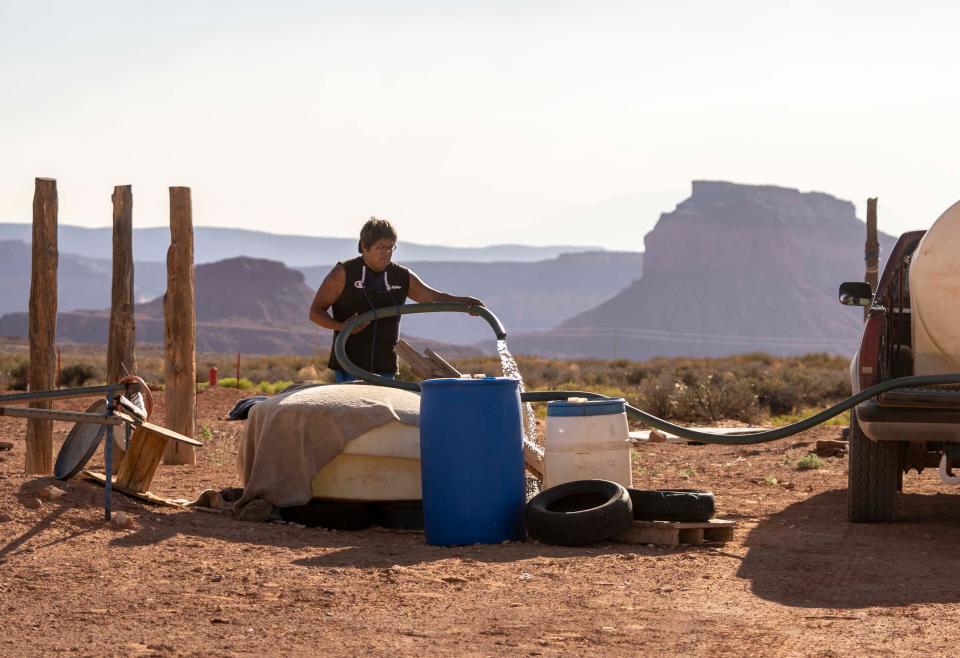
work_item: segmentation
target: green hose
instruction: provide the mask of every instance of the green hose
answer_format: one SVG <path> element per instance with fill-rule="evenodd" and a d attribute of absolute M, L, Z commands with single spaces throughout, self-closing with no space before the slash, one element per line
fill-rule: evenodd
<path fill-rule="evenodd" d="M 703 431 L 692 430 L 659 418 L 629 404 L 625 407 L 628 415 L 652 427 L 691 441 L 724 445 L 750 445 L 778 440 L 810 429 L 871 398 L 893 389 L 932 385 L 960 384 L 960 373 L 949 374 L 910 376 L 887 380 L 866 389 L 806 419 L 775 429 L 734 436 L 725 436 Z M 448 312 L 463 312 L 482 317 L 491 325 L 499 340 L 506 339 L 506 333 L 498 318 L 485 307 L 458 303 L 416 304 L 377 309 L 352 318 L 345 323 L 334 344 L 334 351 L 337 361 L 346 372 L 365 381 L 378 385 L 417 391 L 421 390 L 419 384 L 386 378 L 363 370 L 351 362 L 346 354 L 345 345 L 352 329 L 370 320 L 413 313 Z M 525 402 L 543 402 L 578 397 L 593 399 L 608 399 L 608 396 L 582 391 L 537 391 L 521 393 L 521 400 Z"/>

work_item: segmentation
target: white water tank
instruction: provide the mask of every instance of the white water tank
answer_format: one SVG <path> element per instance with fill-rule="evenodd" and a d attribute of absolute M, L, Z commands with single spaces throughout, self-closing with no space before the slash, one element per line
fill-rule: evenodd
<path fill-rule="evenodd" d="M 626 487 L 632 486 L 629 433 L 624 399 L 588 400 L 584 398 L 571 398 L 565 401 L 549 401 L 545 433 L 544 474 L 543 489 L 571 481 L 587 479 L 602 479 L 616 482 Z"/>
<path fill-rule="evenodd" d="M 419 427 L 394 421 L 363 434 L 347 442 L 342 452 L 316 474 L 312 481 L 312 496 L 316 498 L 357 501 L 378 501 L 421 500 L 420 438 Z"/>
<path fill-rule="evenodd" d="M 942 214 L 924 236 L 913 254 L 909 271 L 909 284 L 911 304 L 912 348 L 914 359 L 914 375 L 960 373 L 960 202 L 956 202 Z"/>

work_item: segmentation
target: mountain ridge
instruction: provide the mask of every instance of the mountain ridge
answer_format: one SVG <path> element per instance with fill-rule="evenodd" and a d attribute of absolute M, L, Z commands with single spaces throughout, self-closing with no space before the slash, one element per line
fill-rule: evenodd
<path fill-rule="evenodd" d="M 283 253 L 282 261 L 291 266 L 310 266 L 334 262 L 357 253 L 357 238 L 345 238 L 279 234 L 249 229 L 194 226 L 195 263 L 214 262 L 237 256 L 257 258 L 276 258 Z M 564 253 L 605 250 L 599 247 L 569 246 L 535 246 L 512 244 L 491 245 L 483 247 L 456 247 L 405 242 L 400 234 L 399 251 L 406 260 L 473 261 L 483 262 L 498 261 L 527 262 L 552 258 Z M 61 223 L 58 228 L 59 251 L 93 258 L 108 259 L 112 258 L 112 227 L 90 228 Z M 135 261 L 162 263 L 166 261 L 166 251 L 169 244 L 169 228 L 161 227 L 133 228 L 133 251 Z M 19 240 L 29 244 L 32 236 L 31 223 L 0 223 L 0 240 Z"/>

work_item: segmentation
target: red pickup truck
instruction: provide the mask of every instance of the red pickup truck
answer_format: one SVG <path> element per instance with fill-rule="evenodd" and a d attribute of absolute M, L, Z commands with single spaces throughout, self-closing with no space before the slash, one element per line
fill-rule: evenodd
<path fill-rule="evenodd" d="M 947 285 L 941 283 L 952 272 L 960 252 L 947 250 L 960 238 L 960 202 L 945 213 L 930 230 L 903 233 L 890 254 L 875 291 L 865 282 L 843 282 L 839 292 L 841 304 L 869 307 L 860 346 L 851 363 L 850 374 L 854 393 L 888 379 L 917 374 L 943 374 L 958 371 L 956 344 L 960 334 L 960 306 L 953 306 L 953 316 L 943 305 L 955 305 L 960 283 Z M 960 389 L 953 387 L 921 387 L 893 390 L 861 403 L 851 413 L 849 441 L 848 516 L 851 522 L 889 522 L 895 520 L 897 495 L 901 490 L 904 472 L 938 466 L 945 481 L 950 481 L 952 464 L 960 465 Z M 930 312 L 919 314 L 921 305 Z"/>

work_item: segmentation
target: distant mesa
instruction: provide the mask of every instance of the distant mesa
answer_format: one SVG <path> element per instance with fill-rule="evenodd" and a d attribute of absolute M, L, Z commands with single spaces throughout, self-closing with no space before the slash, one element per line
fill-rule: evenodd
<path fill-rule="evenodd" d="M 860 336 L 862 315 L 836 302 L 837 285 L 843 280 L 863 280 L 865 225 L 856 218 L 853 204 L 822 193 L 772 186 L 755 186 L 716 181 L 694 181 L 691 196 L 662 217 L 645 239 L 644 276 L 606 301 L 563 322 L 553 331 L 510 337 L 513 352 L 599 358 L 623 357 L 641 359 L 656 356 L 716 356 L 755 351 L 792 354 L 820 351 L 851 355 Z M 881 234 L 881 251 L 888 252 L 895 238 Z"/>
<path fill-rule="evenodd" d="M 546 330 L 610 297 L 612 290 L 621 290 L 642 274 L 642 253 L 596 251 L 566 254 L 536 262 L 399 261 L 412 267 L 429 285 L 458 294 L 469 294 L 483 299 L 511 330 Z M 262 338 L 264 326 L 299 332 L 310 331 L 309 344 L 329 340 L 330 334 L 305 321 L 313 294 L 333 263 L 292 269 L 277 260 L 232 257 L 216 263 L 196 265 L 198 322 L 231 323 L 235 334 L 243 327 L 257 327 L 257 342 Z M 81 342 L 74 325 L 64 325 L 66 312 L 81 309 L 105 309 L 110 305 L 111 262 L 61 251 L 58 303 L 63 318 L 59 334 Z M 25 335 L 27 305 L 30 283 L 30 246 L 22 241 L 0 242 L 0 280 L 0 313 L 20 313 L 23 318 L 0 320 L 8 335 Z M 404 318 L 404 333 L 430 340 L 469 346 L 491 337 L 489 326 L 475 318 L 449 313 L 442 318 L 422 316 Z M 166 269 L 163 263 L 136 261 L 135 268 L 136 297 L 138 301 L 139 341 L 161 342 L 162 327 L 151 328 L 148 318 L 162 319 L 161 297 L 166 288 Z M 287 335 L 257 349 L 286 350 Z M 87 337 L 99 335 L 100 330 L 84 329 L 79 332 Z M 307 339 L 296 339 L 299 351 L 307 349 Z M 338 255 L 341 259 L 353 256 L 349 250 Z M 82 327 L 90 323 L 89 313 L 75 317 L 86 317 Z M 212 326 L 200 335 L 214 335 Z"/>
<path fill-rule="evenodd" d="M 237 257 L 214 263 L 199 265 L 195 268 L 197 337 L 197 351 L 202 352 L 241 352 L 245 354 L 310 354 L 330 348 L 332 334 L 311 323 L 306 316 L 315 291 L 304 284 L 304 274 L 276 261 L 243 257 Z M 109 309 L 60 312 L 57 319 L 57 341 L 105 345 L 108 336 Z M 138 343 L 163 344 L 163 301 L 161 297 L 134 307 Z M 0 316 L 0 335 L 18 337 L 27 336 L 28 313 L 18 312 Z M 412 337 L 411 342 L 418 347 L 440 345 L 436 342 Z M 474 354 L 476 350 L 463 347 L 446 351 L 453 354 Z"/>

